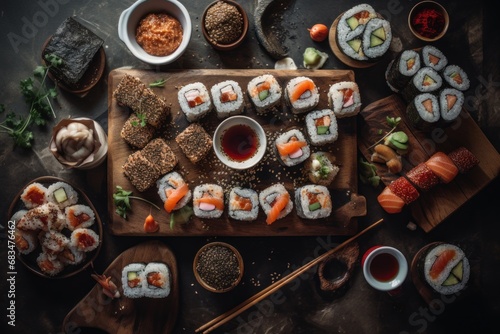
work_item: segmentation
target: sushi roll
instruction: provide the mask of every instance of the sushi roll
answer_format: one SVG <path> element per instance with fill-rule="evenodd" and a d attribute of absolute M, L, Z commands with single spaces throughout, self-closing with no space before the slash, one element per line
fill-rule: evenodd
<path fill-rule="evenodd" d="M 193 194 L 193 208 L 195 216 L 199 218 L 218 218 L 222 215 L 224 208 L 224 195 L 222 187 L 218 185 L 214 184 L 203 184 L 195 187 Z"/>
<path fill-rule="evenodd" d="M 292 111 L 292 113 L 297 114 L 303 113 L 311 110 L 316 107 L 319 102 L 319 94 L 318 89 L 313 80 L 307 77 L 302 76 L 291 79 L 286 86 L 285 91 L 285 96 L 286 100 Z"/>
<path fill-rule="evenodd" d="M 207 132 L 200 124 L 196 123 L 192 123 L 179 134 L 175 138 L 176 143 L 178 144 L 182 151 L 191 162 L 195 164 L 202 160 L 208 153 L 212 148 L 212 138 Z"/>
<path fill-rule="evenodd" d="M 376 60 L 383 56 L 388 50 L 390 46 L 392 39 L 392 32 L 390 23 L 386 20 L 381 18 L 372 18 L 366 25 L 362 38 L 362 46 L 365 56 L 372 60 Z"/>
<path fill-rule="evenodd" d="M 305 120 L 306 122 L 306 127 L 309 139 L 312 145 L 320 146 L 326 144 L 335 142 L 338 138 L 338 127 L 336 117 L 333 111 L 329 109 L 322 109 L 324 110 L 319 110 L 308 113 Z"/>
<path fill-rule="evenodd" d="M 165 175 L 157 181 L 158 194 L 164 204 L 165 210 L 169 213 L 176 210 L 180 209 L 190 202 L 192 198 L 192 193 L 187 184 L 179 173 L 174 171 Z"/>
<path fill-rule="evenodd" d="M 143 278 L 144 280 L 142 286 L 142 293 L 144 297 L 155 298 L 163 298 L 167 297 L 170 293 L 170 275 L 168 267 L 164 263 L 156 262 L 151 262 L 146 265 L 142 272 Z"/>
<path fill-rule="evenodd" d="M 178 162 L 177 157 L 173 151 L 164 139 L 160 138 L 155 138 L 149 142 L 141 151 L 141 155 L 147 160 L 154 164 L 158 170 L 161 174 L 165 174 L 171 171 L 175 167 Z"/>
<path fill-rule="evenodd" d="M 419 53 L 413 50 L 404 50 L 389 64 L 385 75 L 387 84 L 394 92 L 398 92 L 405 87 L 412 78 L 421 67 L 421 62 Z"/>
<path fill-rule="evenodd" d="M 37 248 L 38 244 L 37 231 L 24 231 L 16 228 L 14 231 L 14 241 L 17 249 L 19 253 L 25 255 L 29 254 Z"/>
<path fill-rule="evenodd" d="M 130 263 L 123 268 L 121 278 L 122 285 L 123 291 L 124 296 L 131 298 L 139 298 L 143 296 L 144 292 L 143 293 L 144 270 L 146 265 L 142 263 Z"/>
<path fill-rule="evenodd" d="M 470 277 L 470 264 L 465 254 L 462 249 L 455 245 L 446 243 L 441 243 L 429 250 L 425 257 L 423 267 L 425 280 L 433 290 L 442 295 L 449 295 L 458 293 L 465 289 Z"/>
<path fill-rule="evenodd" d="M 470 86 L 470 81 L 467 74 L 460 66 L 454 65 L 448 65 L 443 69 L 442 74 L 444 80 L 449 86 L 461 91 L 466 91 Z"/>
<path fill-rule="evenodd" d="M 280 85 L 274 76 L 270 74 L 266 74 L 254 78 L 248 83 L 247 87 L 247 91 L 252 103 L 256 109 L 257 113 L 264 113 L 277 106 L 281 103 L 282 89 Z"/>
<path fill-rule="evenodd" d="M 418 95 L 407 105 L 406 110 L 406 114 L 410 122 L 415 128 L 426 131 L 432 129 L 438 122 L 441 116 L 438 99 L 434 94 L 428 93 L 423 93 Z"/>
<path fill-rule="evenodd" d="M 310 149 L 308 144 L 303 134 L 300 130 L 296 129 L 292 129 L 278 136 L 275 141 L 275 147 L 278 159 L 283 165 L 288 166 L 294 166 L 301 163 L 307 159 L 310 155 Z"/>
<path fill-rule="evenodd" d="M 462 146 L 448 153 L 448 156 L 458 169 L 461 174 L 467 173 L 470 170 L 475 166 L 479 164 L 479 161 L 475 155 L 470 151 L 466 148 Z"/>
<path fill-rule="evenodd" d="M 69 245 L 68 245 L 59 253 L 58 253 L 57 257 L 63 264 L 68 265 L 76 265 L 81 263 L 85 260 L 86 256 L 86 253 L 77 249 L 76 247 Z"/>
<path fill-rule="evenodd" d="M 464 96 L 463 92 L 457 89 L 448 87 L 441 90 L 438 95 L 441 118 L 444 122 L 451 122 L 455 120 L 460 114 L 462 110 L 464 103 Z"/>
<path fill-rule="evenodd" d="M 438 176 L 424 163 L 421 163 L 416 166 L 406 173 L 406 176 L 410 182 L 416 186 L 419 189 L 423 191 L 427 191 L 438 184 L 439 184 L 440 180 Z"/>
<path fill-rule="evenodd" d="M 52 229 L 59 231 L 63 229 L 65 225 L 65 217 L 63 212 L 59 209 L 57 205 L 51 202 L 49 202 L 35 208 L 28 210 L 24 216 L 17 222 L 16 227 L 24 231 L 34 231 L 39 230 L 48 231 Z"/>
<path fill-rule="evenodd" d="M 443 183 L 449 183 L 455 178 L 458 173 L 458 169 L 451 159 L 445 153 L 438 151 L 431 156 L 425 163 L 429 169 L 431 169 L 439 178 Z"/>
<path fill-rule="evenodd" d="M 333 84 L 329 89 L 328 96 L 328 101 L 330 109 L 332 109 L 335 114 L 337 118 L 348 117 L 357 115 L 360 111 L 361 107 L 361 101 L 360 96 L 359 89 L 358 85 L 354 82 L 348 81 L 344 81 Z"/>
<path fill-rule="evenodd" d="M 43 204 L 47 202 L 47 188 L 38 182 L 34 182 L 26 187 L 23 191 L 20 197 L 26 208 L 30 209 L 38 206 Z"/>
<path fill-rule="evenodd" d="M 78 199 L 78 193 L 74 190 L 72 186 L 64 182 L 56 182 L 52 184 L 47 188 L 47 197 L 48 201 L 56 204 L 59 208 L 63 209 L 66 207 L 77 203 Z"/>
<path fill-rule="evenodd" d="M 227 80 L 211 86 L 211 92 L 212 98 L 216 111 L 217 116 L 220 120 L 234 115 L 241 114 L 244 108 L 244 100 L 242 91 L 240 85 L 236 81 L 232 80 Z"/>
<path fill-rule="evenodd" d="M 77 204 L 65 208 L 66 222 L 66 226 L 71 232 L 77 228 L 83 228 L 90 227 L 94 223 L 95 219 L 95 214 L 92 209 L 88 206 L 81 204 Z"/>
<path fill-rule="evenodd" d="M 263 210 L 266 215 L 266 223 L 269 225 L 273 223 L 277 220 L 282 218 L 288 215 L 293 209 L 293 202 L 290 198 L 290 195 L 286 189 L 282 184 L 275 184 L 266 188 L 259 193 L 259 202 Z"/>
<path fill-rule="evenodd" d="M 445 68 L 448 63 L 447 58 L 443 52 L 436 47 L 432 45 L 426 45 L 420 49 L 420 54 L 422 62 L 422 67 L 429 67 L 436 71 L 440 71 Z"/>
<path fill-rule="evenodd" d="M 208 91 L 205 85 L 199 82 L 195 82 L 184 86 L 178 91 L 178 101 L 182 110 L 186 117 L 189 122 L 193 122 L 198 120 L 205 116 L 210 112 L 212 108 L 212 104 L 210 96 Z"/>
<path fill-rule="evenodd" d="M 258 195 L 256 191 L 252 189 L 239 187 L 235 187 L 231 189 L 229 194 L 228 207 L 230 217 L 237 220 L 247 221 L 251 221 L 256 220 L 258 215 L 259 209 L 259 204 Z"/>
<path fill-rule="evenodd" d="M 70 243 L 70 239 L 60 232 L 49 231 L 44 233 L 40 237 L 40 243 L 42 247 L 43 251 L 50 255 L 56 255 L 63 251 Z"/>
<path fill-rule="evenodd" d="M 332 203 L 330 194 L 328 190 L 325 186 L 317 185 L 305 185 L 295 190 L 295 203 L 298 217 L 309 219 L 318 219 L 330 216 L 332 209 Z"/>
<path fill-rule="evenodd" d="M 307 174 L 310 181 L 314 183 L 319 185 L 328 186 L 332 183 L 339 171 L 339 167 L 333 164 L 334 159 L 329 152 L 313 152 L 310 156 L 305 165 L 306 174 Z"/>
<path fill-rule="evenodd" d="M 437 93 L 442 86 L 443 80 L 440 74 L 436 71 L 429 67 L 422 67 L 413 77 L 408 83 L 405 88 L 401 90 L 401 94 L 403 98 L 408 103 L 414 99 L 418 94 L 425 93 Z"/>
<path fill-rule="evenodd" d="M 98 247 L 100 242 L 99 237 L 97 233 L 91 229 L 87 228 L 77 228 L 71 233 L 70 238 L 70 245 L 75 247 L 79 250 L 85 252 L 89 252 L 94 250 Z"/>
<path fill-rule="evenodd" d="M 64 268 L 64 266 L 62 262 L 56 257 L 58 256 L 48 254 L 42 251 L 36 259 L 37 264 L 41 271 L 43 273 L 50 276 L 54 276 L 62 272 Z"/>

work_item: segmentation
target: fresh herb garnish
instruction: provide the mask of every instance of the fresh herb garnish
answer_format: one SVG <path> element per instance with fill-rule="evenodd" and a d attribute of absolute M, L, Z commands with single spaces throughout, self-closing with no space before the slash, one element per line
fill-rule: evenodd
<path fill-rule="evenodd" d="M 151 205 L 157 209 L 160 210 L 158 206 L 146 199 L 132 195 L 132 191 L 125 190 L 120 186 L 116 186 L 116 189 L 113 195 L 114 205 L 115 203 L 116 208 L 115 212 L 120 216 L 125 219 L 127 219 L 127 213 L 132 210 L 130 200 L 133 199 L 139 200 L 147 203 Z"/>
<path fill-rule="evenodd" d="M 149 84 L 149 87 L 156 87 L 161 88 L 159 87 L 164 87 L 166 82 L 166 79 L 159 79 Z"/>
<path fill-rule="evenodd" d="M 147 123 L 146 114 L 144 113 L 136 113 L 136 115 L 139 120 L 140 121 L 133 121 L 131 122 L 132 126 L 137 127 L 137 126 L 144 127 L 145 127 Z"/>
<path fill-rule="evenodd" d="M 186 205 L 177 211 L 171 213 L 170 218 L 170 229 L 173 229 L 176 223 L 180 224 L 184 224 L 188 222 L 193 213 L 193 208 L 190 206 Z"/>
<path fill-rule="evenodd" d="M 33 132 L 29 130 L 30 125 L 34 123 L 39 126 L 44 126 L 51 115 L 56 118 L 55 112 L 50 101 L 57 97 L 57 92 L 55 88 L 48 88 L 45 83 L 48 73 L 51 68 L 59 67 L 62 63 L 62 59 L 52 53 L 45 56 L 48 65 L 43 65 L 37 66 L 33 72 L 33 76 L 21 81 L 20 84 L 20 90 L 26 102 L 30 107 L 28 116 L 24 117 L 13 112 L 8 113 L 5 118 L 0 124 L 0 133 L 5 133 L 12 137 L 16 145 L 25 148 L 31 148 L 34 137 Z M 5 106 L 0 107 L 0 113 L 5 112 Z"/>
<path fill-rule="evenodd" d="M 362 158 L 360 158 L 359 161 L 359 175 L 361 182 L 365 184 L 369 184 L 374 187 L 378 186 L 380 182 L 380 178 L 376 173 L 376 166 L 373 164 L 368 162 Z"/>
<path fill-rule="evenodd" d="M 392 117 L 386 116 L 386 121 L 389 126 L 391 126 L 391 129 L 381 138 L 376 142 L 369 147 L 368 146 L 368 150 L 369 150 L 374 147 L 378 144 L 382 142 L 388 136 L 393 132 L 394 132 L 401 121 L 401 117 Z M 381 132 L 379 129 L 378 133 L 381 134 Z"/>

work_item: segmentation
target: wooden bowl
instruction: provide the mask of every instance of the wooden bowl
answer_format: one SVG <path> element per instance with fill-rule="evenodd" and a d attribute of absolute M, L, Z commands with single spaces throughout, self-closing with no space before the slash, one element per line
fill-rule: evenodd
<path fill-rule="evenodd" d="M 424 42 L 433 42 L 438 40 L 446 34 L 449 24 L 449 15 L 445 8 L 440 4 L 434 1 L 420 1 L 410 11 L 408 17 L 408 22 L 409 28 L 413 35 Z M 417 16 L 425 16 L 421 13 L 427 10 L 435 13 L 436 17 L 429 18 L 419 24 L 415 21 L 418 20 Z M 440 25 L 435 33 L 431 34 L 430 32 L 426 33 L 421 30 L 428 26 L 437 24 Z"/>

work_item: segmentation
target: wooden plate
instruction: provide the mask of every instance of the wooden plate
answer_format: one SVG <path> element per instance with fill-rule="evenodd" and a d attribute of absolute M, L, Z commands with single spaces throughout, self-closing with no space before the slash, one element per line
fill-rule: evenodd
<path fill-rule="evenodd" d="M 103 273 L 113 281 L 118 287 L 122 296 L 120 298 L 111 300 L 103 294 L 101 286 L 97 283 L 92 289 L 65 317 L 63 324 L 64 329 L 79 327 L 99 328 L 109 333 L 119 333 L 124 334 L 141 332 L 142 333 L 158 333 L 167 334 L 172 332 L 177 318 L 179 303 L 179 288 L 177 263 L 174 255 L 166 245 L 159 241 L 150 241 L 135 246 L 121 253 L 108 267 Z M 143 298 L 131 299 L 124 297 L 121 281 L 121 273 L 124 266 L 139 262 L 143 263 L 156 262 L 163 262 L 169 267 L 171 278 L 171 292 L 166 298 Z"/>
<path fill-rule="evenodd" d="M 164 210 L 158 211 L 153 209 L 152 214 L 160 224 L 160 232 L 145 234 L 143 227 L 144 218 L 150 213 L 151 205 L 132 199 L 132 211 L 126 221 L 116 214 L 112 196 L 116 186 L 120 186 L 163 207 L 155 186 L 140 194 L 123 174 L 122 166 L 133 151 L 120 136 L 121 129 L 129 116 L 129 109 L 118 105 L 112 93 L 126 73 L 136 77 L 146 84 L 162 78 L 166 80 L 165 87 L 153 89 L 155 93 L 164 98 L 171 107 L 171 120 L 161 135 L 167 142 L 180 161 L 175 169 L 187 180 L 191 188 L 201 183 L 219 183 L 228 193 L 230 186 L 238 184 L 260 191 L 272 184 L 280 182 L 293 194 L 294 189 L 306 181 L 303 175 L 303 164 L 293 167 L 283 167 L 276 159 L 274 151 L 274 137 L 292 127 L 298 127 L 305 131 L 305 114 L 294 116 L 284 103 L 277 111 L 264 115 L 257 115 L 246 95 L 244 114 L 258 121 L 263 127 L 267 135 L 268 146 L 266 155 L 256 166 L 249 170 L 241 171 L 231 170 L 218 160 L 213 150 L 198 164 L 193 164 L 188 160 L 175 141 L 175 136 L 189 125 L 180 107 L 177 96 L 178 88 L 188 83 L 203 82 L 209 90 L 216 83 L 230 79 L 237 81 L 244 91 L 250 79 L 266 73 L 272 73 L 277 79 L 283 88 L 292 77 L 307 76 L 314 80 L 320 91 L 320 101 L 316 109 L 328 108 L 327 92 L 331 84 L 340 81 L 354 81 L 354 72 L 345 70 L 188 70 L 160 72 L 132 69 L 116 69 L 109 74 L 108 153 L 108 207 L 110 232 L 116 235 L 145 235 L 149 236 L 168 235 L 196 236 L 205 235 L 242 236 L 341 235 L 355 234 L 357 227 L 356 217 L 366 214 L 366 202 L 364 197 L 357 195 L 357 134 L 355 117 L 339 119 L 339 138 L 335 143 L 319 147 L 312 147 L 312 151 L 330 151 L 336 158 L 336 162 L 340 167 L 339 174 L 329 188 L 333 201 L 333 213 L 328 219 L 308 220 L 298 217 L 295 210 L 285 218 L 277 221 L 271 225 L 266 225 L 264 212 L 260 210 L 257 220 L 252 222 L 244 222 L 230 219 L 226 211 L 221 218 L 203 220 L 193 217 L 189 223 L 170 229 L 169 224 L 170 217 Z M 221 120 L 212 112 L 199 122 L 211 137 Z"/>
<path fill-rule="evenodd" d="M 102 244 L 103 232 L 102 223 L 97 211 L 90 200 L 83 191 L 69 182 L 58 177 L 44 176 L 35 179 L 26 184 L 18 193 L 12 202 L 9 208 L 8 214 L 9 220 L 13 214 L 19 210 L 26 209 L 20 197 L 25 188 L 31 184 L 37 182 L 47 187 L 56 182 L 64 182 L 70 185 L 78 194 L 78 204 L 83 204 L 89 206 L 93 211 L 95 215 L 95 222 L 90 228 L 99 235 L 100 243 L 96 249 L 86 254 L 85 260 L 81 263 L 77 265 L 66 265 L 65 269 L 60 273 L 54 276 L 47 275 L 41 271 L 37 264 L 36 260 L 41 251 L 41 247 L 39 244 L 36 249 L 29 254 L 25 255 L 26 254 L 17 253 L 17 257 L 23 265 L 25 265 L 29 270 L 42 277 L 53 279 L 60 279 L 72 276 L 86 269 L 98 255 Z M 68 229 L 63 229 L 62 233 L 69 237 L 71 233 Z"/>

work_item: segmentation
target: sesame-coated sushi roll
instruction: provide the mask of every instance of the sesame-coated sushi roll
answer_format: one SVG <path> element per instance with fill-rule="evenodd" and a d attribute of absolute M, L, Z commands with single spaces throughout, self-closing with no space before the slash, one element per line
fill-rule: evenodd
<path fill-rule="evenodd" d="M 220 120 L 234 115 L 241 114 L 244 108 L 244 99 L 242 91 L 240 85 L 236 81 L 232 80 L 228 80 L 221 82 L 214 85 L 211 88 L 212 99 L 215 107 L 217 116 Z"/>
<path fill-rule="evenodd" d="M 439 120 L 441 116 L 438 99 L 436 96 L 430 93 L 423 93 L 416 96 L 407 106 L 406 110 L 406 114 L 410 122 L 415 128 L 426 131 L 432 129 L 436 125 Z"/>
<path fill-rule="evenodd" d="M 259 194 L 259 202 L 263 210 L 266 215 L 266 223 L 269 225 L 273 223 L 277 220 L 282 218 L 288 215 L 292 211 L 293 207 L 293 202 L 290 197 L 290 195 L 286 189 L 282 184 L 274 184 L 261 191 Z"/>
<path fill-rule="evenodd" d="M 445 56 L 443 52 L 436 47 L 432 45 L 426 45 L 420 49 L 420 54 L 422 62 L 422 67 L 429 67 L 436 71 L 440 71 L 445 68 L 448 63 L 447 57 Z"/>
<path fill-rule="evenodd" d="M 123 268 L 122 273 L 121 279 L 124 296 L 130 298 L 137 298 L 142 297 L 144 293 L 143 290 L 144 277 L 143 272 L 146 264 L 140 263 L 130 263 Z"/>
<path fill-rule="evenodd" d="M 406 176 L 409 180 L 411 182 L 422 191 L 427 191 L 438 184 L 440 181 L 439 177 L 424 163 L 421 163 L 416 166 L 406 173 Z"/>
<path fill-rule="evenodd" d="M 408 83 L 401 91 L 402 96 L 405 100 L 408 103 L 414 99 L 418 94 L 425 93 L 436 93 L 442 86 L 443 80 L 440 74 L 436 71 L 429 67 L 422 67 L 413 77 Z"/>
<path fill-rule="evenodd" d="M 316 107 L 319 102 L 319 94 L 318 89 L 314 82 L 309 78 L 301 76 L 291 79 L 286 86 L 285 91 L 285 95 L 287 103 L 291 107 L 292 113 L 297 114 L 303 113 L 311 110 Z"/>
<path fill-rule="evenodd" d="M 87 228 L 77 228 L 71 233 L 70 238 L 70 245 L 74 246 L 79 250 L 85 252 L 89 252 L 95 250 L 99 246 L 100 240 L 98 234 L 91 229 Z"/>
<path fill-rule="evenodd" d="M 419 53 L 413 50 L 404 50 L 389 64 L 386 73 L 386 80 L 388 85 L 394 92 L 398 92 L 403 89 L 421 67 L 421 62 Z"/>
<path fill-rule="evenodd" d="M 306 171 L 310 181 L 314 183 L 319 185 L 328 186 L 332 183 L 339 171 L 339 167 L 333 164 L 334 158 L 330 153 L 326 152 L 313 152 L 310 156 L 305 165 Z"/>
<path fill-rule="evenodd" d="M 21 195 L 21 199 L 25 206 L 29 209 L 36 207 L 43 204 L 47 202 L 47 188 L 40 183 L 34 182 L 26 187 Z"/>
<path fill-rule="evenodd" d="M 362 42 L 362 46 L 365 56 L 372 60 L 376 60 L 383 56 L 388 50 L 392 40 L 392 32 L 390 23 L 387 20 L 379 18 L 372 18 L 366 25 L 365 29 L 363 33 Z"/>
<path fill-rule="evenodd" d="M 212 108 L 212 104 L 210 96 L 208 91 L 204 84 L 199 82 L 195 82 L 182 87 L 178 92 L 178 101 L 182 110 L 186 117 L 189 122 L 193 122 L 198 120 L 205 116 L 210 112 Z"/>
<path fill-rule="evenodd" d="M 464 94 L 460 90 L 453 88 L 448 87 L 441 90 L 438 95 L 439 101 L 440 110 L 441 118 L 444 122 L 451 122 L 455 120 L 460 114 L 462 110 L 464 103 Z"/>
<path fill-rule="evenodd" d="M 274 76 L 270 74 L 266 74 L 254 78 L 248 83 L 247 87 L 247 91 L 252 103 L 256 109 L 257 113 L 264 113 L 277 106 L 281 103 L 282 92 L 282 88 Z"/>
<path fill-rule="evenodd" d="M 58 207 L 62 209 L 66 207 L 77 203 L 78 199 L 78 193 L 68 184 L 64 182 L 56 182 L 52 184 L 47 188 L 47 198 L 49 202 L 55 203 Z"/>
<path fill-rule="evenodd" d="M 164 203 L 164 207 L 167 212 L 170 213 L 173 211 L 180 209 L 190 202 L 192 197 L 192 193 L 187 184 L 179 173 L 174 171 L 167 174 L 161 178 L 157 182 L 158 194 Z"/>
<path fill-rule="evenodd" d="M 328 97 L 328 101 L 330 109 L 332 109 L 335 114 L 337 118 L 348 117 L 357 115 L 360 111 L 361 107 L 361 100 L 358 86 L 355 82 L 347 81 L 342 81 L 334 84 L 329 88 Z"/>
<path fill-rule="evenodd" d="M 70 243 L 70 239 L 60 232 L 52 231 L 47 232 L 43 233 L 39 236 L 41 245 L 44 252 L 51 255 L 56 255 L 63 251 Z"/>
<path fill-rule="evenodd" d="M 229 212 L 229 216 L 234 219 L 245 221 L 252 221 L 257 219 L 258 214 L 259 210 L 259 206 L 258 195 L 256 191 L 252 189 L 239 187 L 235 187 L 230 190 L 228 204 Z"/>
<path fill-rule="evenodd" d="M 81 204 L 77 204 L 65 208 L 66 222 L 66 226 L 71 232 L 77 228 L 84 227 L 90 227 L 94 223 L 95 219 L 95 214 L 92 209 L 88 206 Z"/>
<path fill-rule="evenodd" d="M 163 298 L 167 297 L 170 293 L 170 273 L 168 268 L 166 264 L 158 262 L 151 262 L 146 265 L 143 272 L 144 281 L 142 287 L 144 297 L 155 298 Z"/>
<path fill-rule="evenodd" d="M 309 157 L 310 153 L 310 149 L 305 137 L 301 131 L 297 129 L 292 129 L 278 136 L 275 141 L 275 146 L 276 152 L 278 159 L 283 165 L 288 166 L 294 166 L 303 162 Z"/>
<path fill-rule="evenodd" d="M 466 148 L 462 146 L 448 153 L 448 156 L 456 166 L 461 174 L 467 173 L 470 170 L 475 166 L 479 164 L 479 161 L 475 155 L 470 151 Z"/>
<path fill-rule="evenodd" d="M 306 127 L 309 139 L 312 145 L 320 146 L 326 144 L 335 142 L 338 138 L 338 127 L 336 117 L 333 111 L 329 109 L 319 110 L 310 112 L 306 117 Z"/>
<path fill-rule="evenodd" d="M 446 83 L 450 86 L 461 91 L 466 91 L 470 86 L 470 82 L 467 74 L 460 66 L 454 65 L 447 65 L 443 70 L 442 75 Z"/>
<path fill-rule="evenodd" d="M 389 184 L 388 187 L 395 195 L 399 197 L 403 200 L 405 204 L 409 204 L 414 201 L 419 197 L 419 192 L 405 177 L 401 176 Z"/>
<path fill-rule="evenodd" d="M 214 184 L 203 184 L 195 187 L 193 194 L 193 208 L 195 216 L 199 218 L 220 218 L 224 210 L 224 195 L 222 187 L 218 185 Z"/>
<path fill-rule="evenodd" d="M 325 218 L 331 215 L 332 207 L 332 203 L 330 194 L 328 190 L 325 186 L 317 185 L 305 185 L 295 190 L 295 203 L 298 216 L 302 218 L 313 219 Z"/>

